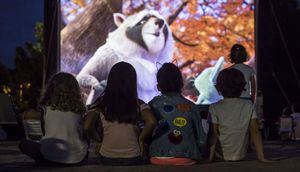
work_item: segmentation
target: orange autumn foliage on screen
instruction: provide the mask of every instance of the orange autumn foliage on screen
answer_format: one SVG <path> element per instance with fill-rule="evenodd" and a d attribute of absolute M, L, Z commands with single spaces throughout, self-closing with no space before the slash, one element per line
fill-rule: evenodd
<path fill-rule="evenodd" d="M 191 60 L 194 62 L 187 66 L 188 71 L 182 70 L 189 76 L 195 76 L 206 67 L 210 66 L 212 60 L 216 60 L 221 56 L 227 58 L 231 47 L 233 44 L 238 43 L 244 45 L 248 52 L 250 57 L 254 57 L 254 4 L 253 0 L 244 1 L 240 0 L 190 0 L 187 5 L 173 23 L 172 22 L 171 29 L 175 35 L 186 43 L 199 44 L 194 47 L 184 45 L 176 41 L 176 49 L 174 55 L 174 57 L 179 65 Z M 183 1 L 176 1 L 168 0 L 158 1 L 150 0 L 146 1 L 126 0 L 122 2 L 127 5 L 124 11 L 129 13 L 133 13 L 143 8 L 151 8 L 159 11 L 167 18 L 175 12 Z M 169 12 L 168 16 L 165 14 Z M 168 12 L 165 12 L 167 8 Z"/>

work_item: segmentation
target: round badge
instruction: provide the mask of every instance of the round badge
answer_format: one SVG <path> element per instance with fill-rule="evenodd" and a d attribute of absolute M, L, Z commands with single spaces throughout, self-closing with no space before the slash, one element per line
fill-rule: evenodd
<path fill-rule="evenodd" d="M 187 125 L 187 121 L 186 118 L 182 117 L 178 117 L 174 118 L 172 122 L 174 126 L 181 127 L 183 127 Z"/>
<path fill-rule="evenodd" d="M 163 108 L 164 112 L 169 113 L 173 111 L 174 110 L 174 106 L 170 105 L 165 105 Z"/>
<path fill-rule="evenodd" d="M 168 130 L 169 128 L 169 124 L 167 120 L 163 119 L 161 120 L 159 120 L 158 123 L 158 128 L 164 131 L 164 130 Z"/>

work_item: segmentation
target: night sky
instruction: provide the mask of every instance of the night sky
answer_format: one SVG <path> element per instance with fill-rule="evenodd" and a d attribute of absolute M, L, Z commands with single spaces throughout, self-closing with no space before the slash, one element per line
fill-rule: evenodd
<path fill-rule="evenodd" d="M 43 21 L 43 0 L 1 0 L 0 11 L 0 61 L 8 67 L 10 68 L 14 68 L 14 64 L 15 50 L 17 46 L 23 46 L 27 41 L 33 42 L 35 41 L 34 36 L 34 26 L 37 21 Z"/>

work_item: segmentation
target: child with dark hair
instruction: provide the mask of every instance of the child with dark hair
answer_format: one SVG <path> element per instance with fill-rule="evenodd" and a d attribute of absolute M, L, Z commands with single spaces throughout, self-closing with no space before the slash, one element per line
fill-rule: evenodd
<path fill-rule="evenodd" d="M 47 88 L 41 102 L 44 107 L 44 113 L 42 121 L 45 134 L 39 143 L 27 140 L 22 141 L 19 145 L 20 150 L 25 154 L 29 156 L 38 163 L 44 165 L 72 165 L 79 164 L 87 158 L 87 143 L 83 138 L 83 115 L 85 112 L 85 106 L 81 98 L 81 94 L 79 86 L 74 76 L 68 73 L 61 72 L 54 75 L 50 80 L 47 86 Z"/>
<path fill-rule="evenodd" d="M 150 146 L 150 154 L 151 158 L 150 160 L 152 164 L 163 165 L 191 165 L 202 159 L 202 155 L 206 144 L 206 136 L 203 129 L 199 111 L 195 104 L 184 98 L 181 94 L 181 90 L 183 86 L 183 82 L 181 73 L 178 67 L 171 63 L 165 63 L 159 70 L 157 74 L 157 86 L 162 95 L 156 97 L 149 103 L 153 111 L 158 122 L 158 125 L 152 138 L 152 142 Z"/>
<path fill-rule="evenodd" d="M 245 99 L 249 99 L 252 100 L 253 103 L 255 99 L 256 87 L 256 82 L 255 75 L 256 75 L 253 69 L 249 66 L 243 63 L 249 60 L 248 54 L 244 46 L 239 44 L 234 44 L 231 49 L 230 54 L 230 62 L 234 64 L 229 68 L 233 68 L 237 69 L 243 73 L 245 80 L 246 83 L 244 87 L 245 89 L 242 93 L 240 97 Z"/>
<path fill-rule="evenodd" d="M 280 125 L 279 133 L 281 140 L 285 141 L 294 140 L 295 140 L 295 132 L 294 128 L 296 125 L 295 121 L 293 116 L 291 116 L 292 112 L 292 111 L 289 107 L 285 107 L 287 108 L 284 108 L 282 114 L 279 119 L 279 127 Z"/>
<path fill-rule="evenodd" d="M 145 150 L 144 146 L 145 140 L 151 136 L 156 124 L 156 121 L 149 106 L 142 101 L 138 99 L 137 90 L 137 77 L 135 69 L 129 63 L 123 62 L 119 62 L 112 67 L 107 80 L 107 85 L 102 96 L 99 97 L 93 105 L 91 105 L 91 109 L 87 114 L 84 127 L 88 137 L 100 143 L 101 142 L 101 146 L 99 151 L 101 163 L 105 165 L 139 165 L 144 163 Z M 141 132 L 139 129 L 138 123 L 143 120 L 145 124 Z M 98 131 L 95 126 L 96 124 L 98 125 Z"/>
<path fill-rule="evenodd" d="M 264 157 L 262 141 L 258 123 L 255 109 L 255 105 L 249 100 L 239 98 L 241 94 L 246 83 L 243 74 L 238 70 L 233 68 L 229 68 L 221 71 L 217 78 L 216 88 L 224 98 L 218 102 L 213 104 L 209 106 L 209 111 L 211 115 L 212 127 L 213 132 L 210 138 L 210 161 L 213 160 L 216 152 L 220 155 L 222 159 L 229 161 L 235 161 L 244 159 L 247 150 L 248 140 L 248 130 L 250 130 L 250 134 L 255 146 L 257 154 L 258 159 L 263 162 L 269 162 Z M 216 150 L 216 146 L 218 141 L 219 141 L 221 149 L 218 153 Z"/>

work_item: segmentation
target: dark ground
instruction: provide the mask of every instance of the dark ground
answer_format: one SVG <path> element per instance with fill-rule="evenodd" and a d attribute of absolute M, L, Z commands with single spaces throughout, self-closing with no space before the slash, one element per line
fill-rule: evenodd
<path fill-rule="evenodd" d="M 272 163 L 262 163 L 258 162 L 255 158 L 255 153 L 253 152 L 248 155 L 245 161 L 235 162 L 216 162 L 208 164 L 206 163 L 201 163 L 197 165 L 182 167 L 184 166 L 158 166 L 150 165 L 126 167 L 122 166 L 115 166 L 117 167 L 99 165 L 95 156 L 91 157 L 86 164 L 81 166 L 75 167 L 42 167 L 36 166 L 34 162 L 25 155 L 20 153 L 17 147 L 18 141 L 0 141 L 0 172 L 21 171 L 59 171 L 63 172 L 88 171 L 98 171 L 96 172 L 105 171 L 109 172 L 114 171 L 130 172 L 141 171 L 148 171 L 146 172 L 155 171 L 153 172 L 162 171 L 181 171 L 218 172 L 216 171 L 225 172 L 257 172 L 261 171 L 266 172 L 300 172 L 300 141 L 294 142 L 289 142 L 269 141 L 265 142 L 265 153 L 268 158 L 279 160 L 278 162 Z"/>

